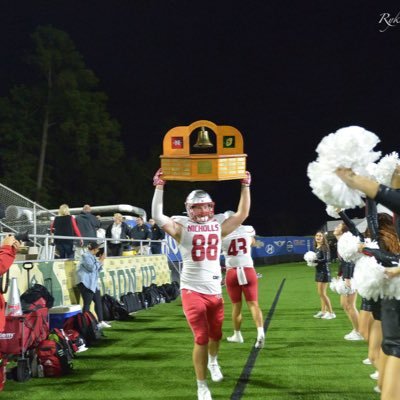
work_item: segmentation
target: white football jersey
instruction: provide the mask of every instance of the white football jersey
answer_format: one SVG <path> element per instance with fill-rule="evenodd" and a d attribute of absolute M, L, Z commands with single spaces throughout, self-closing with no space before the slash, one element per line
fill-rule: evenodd
<path fill-rule="evenodd" d="M 182 256 L 183 266 L 180 279 L 181 288 L 187 289 L 206 294 L 219 294 L 222 292 L 221 287 L 221 268 L 220 264 L 221 244 L 221 224 L 225 218 L 219 215 L 215 215 L 209 222 L 200 224 L 192 221 L 187 217 L 180 216 L 171 218 L 182 227 L 182 231 L 181 240 L 178 244 L 180 252 Z"/>
<path fill-rule="evenodd" d="M 222 250 L 225 257 L 225 263 L 227 268 L 232 267 L 253 267 L 254 265 L 253 260 L 251 256 L 251 247 L 252 239 L 255 235 L 255 229 L 251 226 L 241 225 L 234 231 L 222 239 Z"/>

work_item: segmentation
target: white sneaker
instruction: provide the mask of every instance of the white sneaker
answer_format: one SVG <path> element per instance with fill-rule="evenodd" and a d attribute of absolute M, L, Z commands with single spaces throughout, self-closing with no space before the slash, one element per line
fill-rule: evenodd
<path fill-rule="evenodd" d="M 379 386 L 376 386 L 373 388 L 374 392 L 379 393 L 381 393 L 381 388 L 380 390 Z"/>
<path fill-rule="evenodd" d="M 327 312 L 324 316 L 321 317 L 321 319 L 331 320 L 332 319 L 336 318 L 336 317 L 335 313 L 331 313 Z"/>
<path fill-rule="evenodd" d="M 364 340 L 364 339 L 361 334 L 357 331 L 356 330 L 352 330 L 350 333 L 345 335 L 344 338 L 345 340 L 356 341 L 360 340 Z"/>
<path fill-rule="evenodd" d="M 322 311 L 320 311 L 314 315 L 312 316 L 315 318 L 322 318 L 324 317 L 326 313 Z"/>
<path fill-rule="evenodd" d="M 111 325 L 104 321 L 102 321 L 98 324 L 98 328 L 100 329 L 107 328 L 111 328 Z"/>
<path fill-rule="evenodd" d="M 198 400 L 212 400 L 211 394 L 209 388 L 207 387 L 201 387 L 203 388 L 198 388 L 197 395 L 198 393 Z"/>
<path fill-rule="evenodd" d="M 227 337 L 227 341 L 229 342 L 242 343 L 244 342 L 244 340 L 241 333 L 237 334 L 235 334 L 229 337 Z"/>
<path fill-rule="evenodd" d="M 223 376 L 219 366 L 217 362 L 213 363 L 208 363 L 208 368 L 210 372 L 212 381 L 215 382 L 219 382 L 223 380 Z"/>
<path fill-rule="evenodd" d="M 368 358 L 365 359 L 361 362 L 365 365 L 371 365 L 372 363 L 370 359 Z"/>
<path fill-rule="evenodd" d="M 264 336 L 257 338 L 257 339 L 254 347 L 260 349 L 264 348 L 265 340 L 265 336 Z"/>
<path fill-rule="evenodd" d="M 377 369 L 374 373 L 370 374 L 370 378 L 376 380 L 378 380 L 379 377 L 379 373 Z"/>

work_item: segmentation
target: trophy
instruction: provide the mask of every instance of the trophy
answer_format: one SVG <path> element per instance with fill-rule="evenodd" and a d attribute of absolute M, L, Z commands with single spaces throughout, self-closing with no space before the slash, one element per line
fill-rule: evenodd
<path fill-rule="evenodd" d="M 231 126 L 217 125 L 211 121 L 199 120 L 187 126 L 178 126 L 168 131 L 163 140 L 163 153 L 160 157 L 164 180 L 193 181 L 216 181 L 246 178 L 246 154 L 243 154 L 243 139 L 241 133 L 235 128 Z"/>

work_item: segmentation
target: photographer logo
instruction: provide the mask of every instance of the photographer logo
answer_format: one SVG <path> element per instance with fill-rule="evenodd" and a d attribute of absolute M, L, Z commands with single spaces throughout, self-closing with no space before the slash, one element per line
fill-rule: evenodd
<path fill-rule="evenodd" d="M 388 30 L 389 28 L 393 28 L 400 24 L 400 12 L 399 12 L 394 16 L 389 13 L 381 13 L 380 16 L 379 22 L 378 22 L 380 26 L 379 32 L 384 32 Z"/>

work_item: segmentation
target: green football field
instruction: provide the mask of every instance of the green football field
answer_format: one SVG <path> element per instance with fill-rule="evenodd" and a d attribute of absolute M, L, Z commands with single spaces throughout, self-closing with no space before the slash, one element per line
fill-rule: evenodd
<path fill-rule="evenodd" d="M 218 359 L 225 377 L 222 383 L 208 382 L 214 399 L 283 400 L 289 399 L 320 400 L 359 400 L 380 399 L 372 390 L 376 383 L 368 377 L 375 369 L 360 362 L 368 355 L 366 342 L 352 342 L 344 340 L 343 336 L 351 330 L 351 326 L 339 304 L 339 296 L 329 291 L 337 318 L 333 320 L 314 319 L 312 315 L 320 309 L 314 281 L 314 270 L 301 263 L 256 267 L 262 276 L 259 280 L 259 299 L 264 315 L 266 331 L 266 342 L 264 350 L 253 349 L 256 331 L 248 311 L 244 306 L 242 332 L 245 340 L 243 344 L 227 343 L 226 338 L 232 331 L 230 318 L 231 306 L 224 290 L 226 308 L 225 312 L 224 335 Z M 5 399 L 32 400 L 79 400 L 149 399 L 178 400 L 197 399 L 196 384 L 191 360 L 192 336 L 182 312 L 180 298 L 171 303 L 158 305 L 150 309 L 139 312 L 129 321 L 120 322 L 112 321 L 112 328 L 105 331 L 106 335 L 98 346 L 76 356 L 72 374 L 58 378 L 33 378 L 24 383 L 8 381 L 0 397 Z"/>

